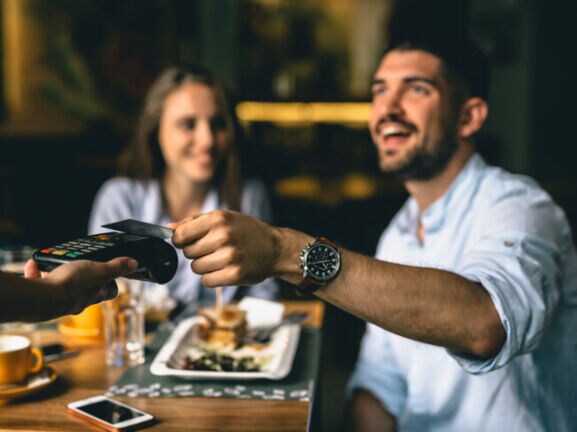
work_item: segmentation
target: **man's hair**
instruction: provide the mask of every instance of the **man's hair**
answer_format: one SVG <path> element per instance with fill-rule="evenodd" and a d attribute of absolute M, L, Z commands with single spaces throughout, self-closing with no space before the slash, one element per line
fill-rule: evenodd
<path fill-rule="evenodd" d="M 487 101 L 489 92 L 490 78 L 490 65 L 487 57 L 472 41 L 463 38 L 444 36 L 409 36 L 405 35 L 401 37 L 393 37 L 385 50 L 384 55 L 393 50 L 420 50 L 428 52 L 440 58 L 444 67 L 443 74 L 448 83 L 454 87 L 457 93 L 466 92 L 461 96 L 472 97 L 480 97 Z M 460 80 L 462 85 L 458 86 Z M 458 88 L 464 85 L 463 89 Z"/>

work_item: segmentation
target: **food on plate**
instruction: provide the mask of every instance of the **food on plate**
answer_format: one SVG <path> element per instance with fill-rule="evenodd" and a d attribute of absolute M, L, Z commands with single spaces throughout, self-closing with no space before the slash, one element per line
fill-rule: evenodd
<path fill-rule="evenodd" d="M 200 356 L 194 357 L 189 355 L 185 356 L 183 369 L 190 370 L 229 372 L 247 372 L 260 371 L 263 364 L 263 359 L 257 359 L 253 356 L 248 355 L 236 356 L 229 353 L 220 352 L 212 350 L 201 350 Z"/>
<path fill-rule="evenodd" d="M 223 347 L 238 347 L 242 344 L 247 332 L 247 328 L 246 311 L 235 305 L 224 305 L 221 310 L 215 307 L 205 308 L 199 309 L 198 314 L 204 319 L 198 326 L 198 335 L 200 339 L 214 348 Z"/>
<path fill-rule="evenodd" d="M 268 344 L 260 344 L 246 343 L 247 329 L 246 311 L 233 304 L 219 307 L 210 307 L 199 309 L 198 314 L 203 319 L 196 327 L 196 331 L 189 349 L 183 360 L 182 368 L 188 370 L 227 372 L 259 372 L 270 362 L 270 355 L 262 352 Z"/>

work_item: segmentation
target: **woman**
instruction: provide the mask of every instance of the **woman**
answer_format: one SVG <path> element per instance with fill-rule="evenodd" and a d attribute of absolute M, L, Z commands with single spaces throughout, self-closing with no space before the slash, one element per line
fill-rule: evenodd
<path fill-rule="evenodd" d="M 163 72 L 149 90 L 133 140 L 119 159 L 118 176 L 105 182 L 96 196 L 89 223 L 89 233 L 103 232 L 102 224 L 129 218 L 162 225 L 181 220 L 185 217 L 223 208 L 240 211 L 266 221 L 270 220 L 270 206 L 264 185 L 254 180 L 242 180 L 239 157 L 241 129 L 223 84 L 214 74 L 197 67 L 172 67 Z M 215 291 L 202 287 L 199 276 L 193 273 L 189 267 L 190 261 L 178 249 L 179 263 L 176 275 L 167 285 L 171 297 L 183 304 L 191 304 L 193 308 L 200 302 L 213 302 Z M 223 288 L 223 302 L 237 299 L 246 294 L 263 298 L 274 298 L 279 288 L 272 279 L 258 285 L 241 288 L 232 286 Z"/>

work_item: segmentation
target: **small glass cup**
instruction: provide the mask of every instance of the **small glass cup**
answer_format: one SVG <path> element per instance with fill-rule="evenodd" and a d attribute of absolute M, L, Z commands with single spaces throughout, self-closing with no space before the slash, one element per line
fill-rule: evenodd
<path fill-rule="evenodd" d="M 24 266 L 29 258 L 31 258 L 36 249 L 27 245 L 15 245 L 11 246 L 0 247 L 0 270 L 22 276 L 24 275 Z"/>
<path fill-rule="evenodd" d="M 134 366 L 144 363 L 145 327 L 145 311 L 143 299 L 143 282 L 119 277 L 116 281 L 120 292 L 114 299 L 103 302 L 104 320 L 104 329 L 106 353 L 106 361 L 108 365 L 120 367 L 129 366 Z"/>

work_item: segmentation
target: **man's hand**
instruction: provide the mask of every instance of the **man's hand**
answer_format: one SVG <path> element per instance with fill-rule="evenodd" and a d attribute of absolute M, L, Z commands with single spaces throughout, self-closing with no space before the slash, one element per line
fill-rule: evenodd
<path fill-rule="evenodd" d="M 172 239 L 174 246 L 183 249 L 185 256 L 193 260 L 191 264 L 192 271 L 202 275 L 202 284 L 211 287 L 229 285 L 252 284 L 258 283 L 268 277 L 275 276 L 277 271 L 276 266 L 280 249 L 278 242 L 278 228 L 273 227 L 257 219 L 231 211 L 218 210 L 187 219 L 170 226 L 176 229 Z"/>

